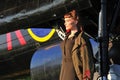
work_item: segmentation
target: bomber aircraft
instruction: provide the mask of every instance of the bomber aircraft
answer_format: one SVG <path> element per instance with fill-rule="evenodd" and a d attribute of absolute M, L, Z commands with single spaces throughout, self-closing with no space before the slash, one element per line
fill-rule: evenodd
<path fill-rule="evenodd" d="M 61 54 L 59 45 L 65 35 L 64 32 L 65 32 L 63 17 L 63 15 L 73 9 L 77 10 L 84 19 L 84 28 L 86 32 L 101 44 L 105 44 L 105 50 L 103 45 L 101 51 L 99 52 L 106 52 L 107 46 L 106 48 L 106 43 L 108 43 L 107 39 L 110 39 L 118 42 L 120 38 L 120 26 L 119 22 L 120 12 L 120 0 L 88 0 L 1 0 L 0 3 L 0 79 L 19 79 L 25 75 L 31 75 L 32 80 L 58 80 L 61 61 Z M 106 75 L 106 70 L 102 69 L 103 73 L 102 76 Z M 106 64 L 104 65 L 100 66 L 103 67 L 108 68 L 104 66 L 108 65 Z M 105 58 L 107 58 L 103 56 L 108 56 L 106 55 L 101 55 Z M 102 62 L 106 62 L 104 61 L 104 58 Z"/>

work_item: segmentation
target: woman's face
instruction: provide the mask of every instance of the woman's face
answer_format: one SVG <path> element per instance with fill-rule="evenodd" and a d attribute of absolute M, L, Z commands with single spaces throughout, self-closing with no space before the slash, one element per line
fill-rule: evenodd
<path fill-rule="evenodd" d="M 76 27 L 77 23 L 77 20 L 76 20 L 72 18 L 64 18 L 65 23 L 64 21 L 64 23 L 66 30 L 72 30 L 76 28 L 77 26 Z"/>

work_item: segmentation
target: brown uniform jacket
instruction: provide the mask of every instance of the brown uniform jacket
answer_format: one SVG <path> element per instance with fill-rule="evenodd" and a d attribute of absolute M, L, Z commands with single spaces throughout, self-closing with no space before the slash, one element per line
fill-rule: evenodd
<path fill-rule="evenodd" d="M 92 80 L 94 71 L 94 64 L 92 50 L 91 45 L 89 41 L 89 37 L 83 32 L 81 32 L 78 36 L 75 41 L 75 43 L 72 50 L 72 57 L 73 63 L 77 76 L 79 79 L 80 80 Z"/>
<path fill-rule="evenodd" d="M 75 36 L 70 38 L 68 38 L 67 35 L 64 41 L 63 40 L 61 44 L 62 54 L 62 62 L 60 76 L 60 80 L 76 80 L 76 76 L 75 71 L 73 64 L 72 57 L 72 50 L 75 40 Z"/>

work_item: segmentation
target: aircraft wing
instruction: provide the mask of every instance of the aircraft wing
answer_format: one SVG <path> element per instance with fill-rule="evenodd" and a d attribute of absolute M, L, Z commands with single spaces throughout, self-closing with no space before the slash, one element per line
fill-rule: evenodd
<path fill-rule="evenodd" d="M 65 13 L 73 9 L 75 9 L 77 10 L 85 16 L 91 22 L 93 27 L 98 27 L 98 19 L 99 13 L 101 9 L 101 4 L 100 0 L 34 0 L 36 1 L 31 0 L 27 1 L 21 0 L 17 1 L 11 0 L 1 0 L 0 3 L 0 34 L 2 34 L 13 31 L 20 29 L 24 29 L 32 27 L 36 28 L 37 26 L 46 28 L 47 27 L 52 28 L 49 26 L 58 23 L 60 22 L 58 21 L 62 21 L 61 19 Z M 107 3 L 107 24 L 114 26 L 114 25 L 111 24 L 113 20 L 114 23 L 115 19 L 113 18 L 117 17 L 119 17 L 115 15 L 119 15 L 119 7 L 118 3 L 115 3 L 119 1 L 120 0 L 109 0 Z M 111 30 L 115 29 L 112 27 L 112 28 L 110 26 Z M 118 14 L 116 14 L 117 12 Z M 88 24 L 87 22 L 86 24 Z M 112 5 L 114 6 L 111 6 Z"/>
<path fill-rule="evenodd" d="M 12 0 L 0 0 L 0 34 L 1 34 L 12 31 L 20 29 L 25 29 L 29 27 L 38 27 L 37 25 L 43 24 L 47 23 L 51 24 L 52 23 L 58 22 L 56 21 L 64 16 L 62 15 L 69 11 L 73 9 L 77 9 L 79 11 L 87 9 L 91 7 L 92 7 L 92 5 L 90 1 L 91 0 L 33 0 L 35 1 L 31 0 L 16 0 L 18 1 Z M 50 22 L 48 21 L 53 21 L 51 22 Z"/>

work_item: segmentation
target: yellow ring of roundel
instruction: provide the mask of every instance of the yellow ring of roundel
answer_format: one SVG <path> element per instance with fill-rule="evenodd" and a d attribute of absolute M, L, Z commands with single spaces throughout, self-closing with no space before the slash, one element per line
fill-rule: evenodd
<path fill-rule="evenodd" d="M 50 39 L 53 35 L 55 33 L 55 29 L 51 29 L 50 33 L 44 37 L 39 37 L 34 34 L 30 28 L 26 30 L 28 30 L 28 32 L 33 39 L 39 42 L 44 42 Z"/>

